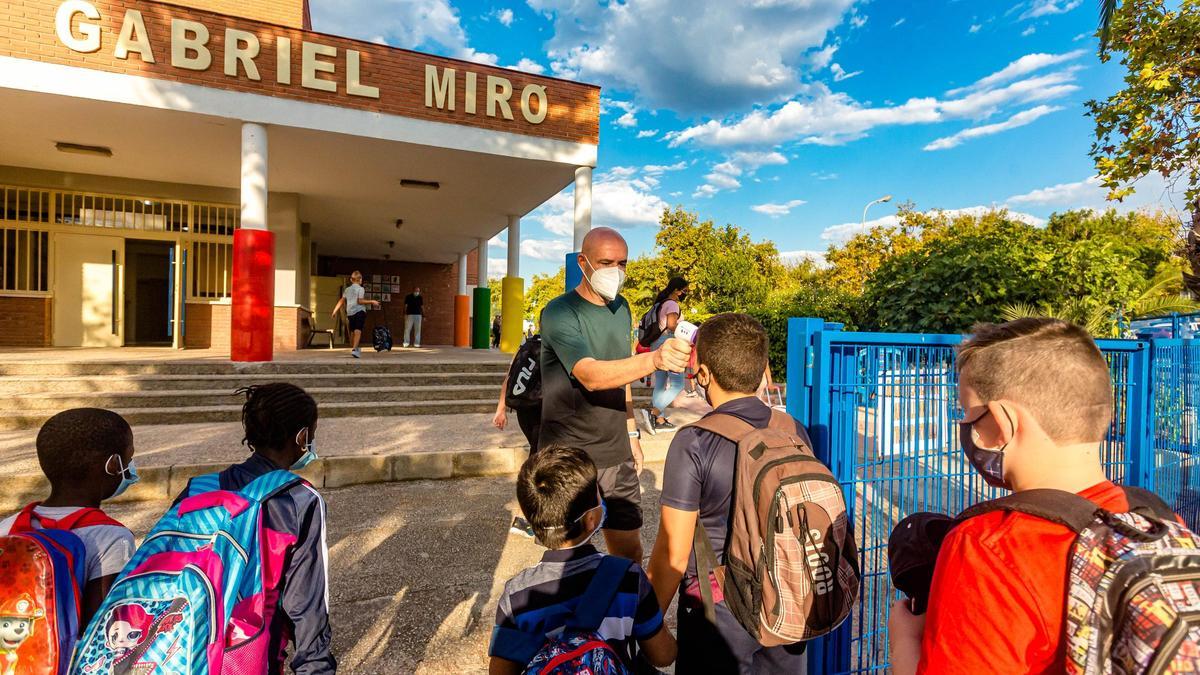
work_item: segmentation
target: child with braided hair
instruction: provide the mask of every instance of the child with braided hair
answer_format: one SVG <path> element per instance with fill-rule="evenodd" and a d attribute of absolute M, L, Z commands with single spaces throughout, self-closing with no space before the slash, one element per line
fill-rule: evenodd
<path fill-rule="evenodd" d="M 270 654 L 279 656 L 270 666 L 270 675 L 283 672 L 287 643 L 292 642 L 290 667 L 297 675 L 322 675 L 336 672 L 336 662 L 331 652 L 331 633 L 328 602 L 328 552 L 325 540 L 325 503 L 316 490 L 302 482 L 271 497 L 264 504 L 263 526 L 282 535 L 289 542 L 285 565 L 276 587 L 269 590 L 267 597 L 277 598 L 277 606 L 270 623 Z M 316 459 L 317 404 L 310 394 L 295 385 L 279 382 L 240 388 L 235 394 L 246 397 L 241 416 L 245 434 L 242 442 L 253 452 L 249 458 L 220 472 L 219 481 L 221 490 L 239 490 L 260 476 L 279 469 L 298 471 Z M 186 487 L 176 503 L 189 493 Z"/>

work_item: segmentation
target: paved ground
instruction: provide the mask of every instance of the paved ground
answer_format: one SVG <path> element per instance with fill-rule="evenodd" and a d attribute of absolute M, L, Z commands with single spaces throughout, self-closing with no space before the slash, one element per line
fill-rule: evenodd
<path fill-rule="evenodd" d="M 517 425 L 515 414 L 510 414 L 508 426 L 503 432 L 493 428 L 491 414 L 459 414 L 455 415 L 422 415 L 370 418 L 357 417 L 329 418 L 320 421 L 317 434 L 318 454 L 324 457 L 485 449 L 498 448 L 524 448 L 526 442 Z M 142 467 L 241 461 L 247 452 L 241 441 L 243 433 L 240 422 L 163 425 L 139 425 L 133 427 L 137 464 Z M 35 445 L 37 430 L 0 431 L 0 475 L 39 473 Z M 701 399 L 681 396 L 671 418 L 679 425 L 693 421 L 710 409 Z M 665 452 L 670 435 L 644 436 L 643 447 L 650 457 L 653 451 Z"/>
<path fill-rule="evenodd" d="M 508 527 L 516 506 L 512 477 L 500 477 L 367 485 L 323 491 L 328 503 L 328 541 L 331 553 L 331 595 L 336 650 L 343 672 L 374 675 L 409 674 L 445 675 L 486 672 L 486 649 L 494 619 L 496 601 L 505 581 L 520 569 L 536 563 L 544 549 L 529 539 L 509 534 Z M 643 509 L 647 518 L 642 537 L 648 556 L 656 530 L 662 464 L 651 464 L 643 471 Z M 113 514 L 142 537 L 167 503 L 143 503 L 113 507 Z"/>

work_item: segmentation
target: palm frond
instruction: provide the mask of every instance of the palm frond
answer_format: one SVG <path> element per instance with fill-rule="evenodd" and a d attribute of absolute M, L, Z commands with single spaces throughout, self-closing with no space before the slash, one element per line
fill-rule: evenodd
<path fill-rule="evenodd" d="M 1117 8 L 1118 0 L 1099 0 L 1100 12 L 1099 31 L 1100 29 L 1100 52 L 1104 53 L 1107 49 L 1111 33 L 1111 26 L 1112 20 Z"/>
<path fill-rule="evenodd" d="M 1032 304 L 1031 303 L 1015 303 L 1002 306 L 999 311 L 1001 318 L 1005 321 L 1012 321 L 1024 318 L 1034 318 L 1047 316 L 1047 311 Z"/>
<path fill-rule="evenodd" d="M 1128 313 L 1134 319 L 1146 317 L 1159 316 L 1175 313 L 1185 314 L 1200 311 L 1200 303 L 1194 300 L 1180 296 L 1174 297 L 1165 297 L 1147 298 L 1138 302 L 1131 306 Z"/>

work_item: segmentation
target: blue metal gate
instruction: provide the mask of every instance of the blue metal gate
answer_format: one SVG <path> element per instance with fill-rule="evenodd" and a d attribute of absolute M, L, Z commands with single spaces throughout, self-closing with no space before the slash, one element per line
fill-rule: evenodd
<path fill-rule="evenodd" d="M 790 319 L 788 328 L 788 411 L 808 427 L 817 453 L 843 485 L 859 548 L 863 580 L 859 604 L 849 621 L 833 635 L 811 644 L 810 672 L 864 672 L 888 668 L 887 619 L 895 592 L 890 583 L 886 546 L 890 531 L 900 519 L 915 511 L 957 512 L 977 502 L 1002 494 L 986 485 L 963 458 L 957 435 L 959 411 L 954 348 L 962 339 L 956 335 L 849 333 L 817 319 Z M 1112 340 L 1099 342 L 1113 374 L 1115 415 L 1101 453 L 1111 480 L 1157 489 L 1194 528 L 1200 505 L 1200 428 L 1196 417 L 1200 398 L 1200 344 L 1182 340 Z"/>

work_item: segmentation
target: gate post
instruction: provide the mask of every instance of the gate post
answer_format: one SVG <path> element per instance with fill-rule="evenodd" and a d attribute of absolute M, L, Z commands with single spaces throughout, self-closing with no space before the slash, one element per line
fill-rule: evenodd
<path fill-rule="evenodd" d="M 813 423 L 814 347 L 815 335 L 824 328 L 825 323 L 822 319 L 810 318 L 789 318 L 787 325 L 787 366 L 786 370 L 787 404 L 788 413 L 807 427 Z"/>
<path fill-rule="evenodd" d="M 1136 351 L 1130 353 L 1131 400 L 1127 404 L 1127 432 L 1125 436 L 1130 445 L 1126 450 L 1129 463 L 1129 474 L 1126 478 L 1127 484 L 1151 491 L 1155 490 L 1155 414 L 1158 389 L 1155 380 L 1154 358 L 1156 350 L 1156 340 L 1138 340 Z"/>

